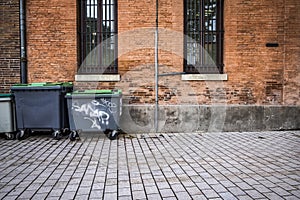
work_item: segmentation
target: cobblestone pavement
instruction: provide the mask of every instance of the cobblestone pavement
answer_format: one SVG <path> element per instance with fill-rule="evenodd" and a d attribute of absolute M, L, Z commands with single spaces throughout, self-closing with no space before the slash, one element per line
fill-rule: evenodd
<path fill-rule="evenodd" d="M 83 137 L 79 140 L 72 142 L 67 139 L 54 140 L 49 136 L 32 136 L 22 141 L 0 139 L 0 199 L 115 199 L 247 199 L 300 199 L 300 131 L 284 131 L 283 132 L 223 133 L 158 134 L 123 135 L 117 140 L 111 141 L 104 137 Z"/>

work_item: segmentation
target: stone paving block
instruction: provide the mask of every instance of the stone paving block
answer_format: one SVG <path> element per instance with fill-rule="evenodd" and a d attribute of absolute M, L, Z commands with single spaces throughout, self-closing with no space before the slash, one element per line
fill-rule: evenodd
<path fill-rule="evenodd" d="M 245 192 L 251 197 L 255 199 L 264 198 L 266 197 L 261 193 L 260 193 L 256 190 L 246 190 Z"/>
<path fill-rule="evenodd" d="M 210 199 L 214 198 L 218 198 L 219 196 L 214 190 L 210 189 L 204 189 L 206 190 L 201 190 L 201 191 L 206 197 Z"/>
<path fill-rule="evenodd" d="M 129 187 L 119 187 L 118 190 L 118 195 L 121 196 L 131 196 L 131 188 Z"/>
<path fill-rule="evenodd" d="M 210 185 L 212 189 L 213 188 L 217 193 L 224 193 L 228 192 L 228 189 L 223 186 L 224 185 L 218 184 L 214 184 L 216 185 Z"/>
<path fill-rule="evenodd" d="M 161 195 L 163 198 L 168 197 L 175 197 L 175 196 L 174 192 L 170 189 L 160 189 L 159 191 Z"/>
<path fill-rule="evenodd" d="M 148 196 L 147 194 L 147 199 L 150 199 L 148 200 L 153 199 L 153 200 L 156 199 L 154 200 L 158 199 L 156 200 L 161 199 L 163 198 L 158 194 L 149 194 Z"/>
<path fill-rule="evenodd" d="M 146 195 L 144 191 L 132 191 L 132 198 L 134 199 L 138 199 L 136 200 L 141 199 L 145 199 L 146 197 Z"/>
<path fill-rule="evenodd" d="M 220 199 L 230 194 L 239 199 L 259 198 L 264 199 L 277 195 L 287 199 L 300 198 L 299 166 L 300 160 L 298 155 L 299 149 L 299 137 L 292 137 L 291 132 L 268 132 L 254 133 L 213 133 L 201 134 L 197 133 L 183 134 L 165 134 L 154 138 L 149 134 L 144 134 L 143 138 L 130 138 L 122 137 L 118 140 L 112 141 L 100 137 L 83 138 L 79 141 L 72 142 L 65 140 L 56 141 L 34 136 L 20 142 L 13 142 L 0 139 L 0 143 L 7 145 L 5 154 L 0 155 L 0 199 L 4 196 L 19 197 L 20 193 L 28 191 L 34 191 L 36 195 L 47 195 L 55 189 L 65 189 L 60 199 L 68 199 L 68 193 L 71 199 L 80 198 L 92 199 L 91 191 L 102 191 L 109 186 L 118 188 L 116 194 L 106 192 L 106 198 L 111 195 L 116 198 L 121 195 L 124 199 L 132 197 L 131 184 L 141 185 L 134 196 L 138 196 L 138 192 L 144 193 L 141 198 L 157 197 L 156 199 L 162 199 L 161 194 L 155 194 L 163 189 L 174 192 L 172 196 L 165 198 L 176 199 L 175 194 L 179 193 L 192 195 L 200 199 L 204 197 L 204 192 L 208 195 L 215 192 L 210 199 Z M 84 186 L 89 192 L 85 195 L 80 186 Z M 236 195 L 230 192 L 229 188 L 235 188 Z M 121 192 L 122 187 L 128 188 L 128 192 Z M 265 139 L 258 139 L 263 133 Z M 40 186 L 38 192 L 34 189 Z"/>
<path fill-rule="evenodd" d="M 61 194 L 61 199 L 68 200 L 73 200 L 76 194 L 76 192 L 68 191 L 64 191 L 62 195 Z M 42 199 L 38 199 L 36 200 L 40 200 Z"/>
<path fill-rule="evenodd" d="M 231 192 L 233 195 L 238 196 L 242 196 L 247 194 L 243 191 L 243 190 L 238 187 L 228 187 L 227 190 Z"/>
<path fill-rule="evenodd" d="M 219 194 L 223 200 L 236 200 L 239 198 L 236 198 L 233 194 L 229 192 L 225 192 L 225 193 L 222 192 L 220 193 Z"/>

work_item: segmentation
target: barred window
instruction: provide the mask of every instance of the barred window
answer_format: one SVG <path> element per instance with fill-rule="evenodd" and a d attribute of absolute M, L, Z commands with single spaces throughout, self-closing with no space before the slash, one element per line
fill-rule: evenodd
<path fill-rule="evenodd" d="M 185 0 L 185 9 L 184 7 L 185 15 L 185 19 L 184 28 L 186 37 L 185 38 L 185 54 L 184 71 L 187 73 L 204 73 L 208 74 L 223 73 L 223 41 L 224 37 L 223 22 L 223 0 Z"/>
<path fill-rule="evenodd" d="M 92 74 L 99 73 L 112 74 L 117 73 L 117 28 L 117 0 L 80 0 L 80 42 L 80 65 L 79 73 L 84 74 Z"/>

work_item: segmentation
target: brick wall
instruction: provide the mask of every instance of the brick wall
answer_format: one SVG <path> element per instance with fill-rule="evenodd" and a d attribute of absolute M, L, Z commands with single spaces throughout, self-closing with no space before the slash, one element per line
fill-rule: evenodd
<path fill-rule="evenodd" d="M 300 3 L 296 0 L 280 0 L 276 1 L 268 0 L 257 1 L 245 0 L 225 0 L 225 33 L 224 70 L 228 77 L 228 81 L 181 81 L 181 76 L 161 77 L 159 83 L 160 87 L 159 96 L 160 104 L 209 104 L 216 103 L 270 105 L 300 105 L 299 82 L 300 41 L 299 36 L 300 27 L 299 20 Z M 46 81 L 66 81 L 73 80 L 77 67 L 77 57 L 76 34 L 77 28 L 76 1 L 67 0 L 63 1 L 52 0 L 48 1 L 36 0 L 27 0 L 27 29 L 29 82 Z M 77 82 L 77 86 L 81 88 L 118 88 L 123 89 L 125 101 L 132 104 L 154 103 L 154 37 L 155 15 L 155 0 L 118 0 L 119 66 L 120 82 Z M 159 47 L 159 55 L 160 73 L 167 72 L 183 72 L 183 0 L 160 0 L 159 11 L 159 24 L 160 28 Z M 278 43 L 279 47 L 266 47 L 266 43 Z"/>
<path fill-rule="evenodd" d="M 300 29 L 300 1 L 290 0 L 285 0 L 285 16 L 284 27 L 285 25 L 284 38 L 285 46 L 284 53 L 285 51 L 284 58 L 284 63 L 283 86 L 283 100 L 284 104 L 295 104 L 299 105 L 300 104 L 299 100 L 300 96 L 300 33 L 299 35 Z"/>
<path fill-rule="evenodd" d="M 74 74 L 77 68 L 77 32 L 76 25 L 77 21 L 76 16 L 76 1 L 72 0 L 58 1 L 60 0 L 51 0 L 47 1 L 41 0 L 27 0 L 27 34 L 28 66 L 29 82 L 71 81 L 74 80 Z"/>
<path fill-rule="evenodd" d="M 20 81 L 20 74 L 19 43 L 19 1 L 17 0 L 5 1 L 7 0 L 1 0 L 0 3 L 0 93 L 4 93 L 8 92 L 11 85 Z"/>

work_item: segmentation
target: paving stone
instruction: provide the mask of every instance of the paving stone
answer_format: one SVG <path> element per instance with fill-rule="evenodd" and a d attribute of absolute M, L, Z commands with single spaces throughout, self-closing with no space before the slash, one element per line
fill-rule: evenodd
<path fill-rule="evenodd" d="M 72 142 L 63 139 L 59 141 L 51 140 L 46 137 L 33 136 L 23 141 L 9 141 L 0 139 L 0 148 L 5 146 L 5 153 L 0 155 L 0 199 L 7 197 L 22 199 L 47 197 L 55 199 L 94 199 L 105 190 L 103 199 L 114 198 L 133 199 L 133 196 L 143 199 L 162 199 L 161 190 L 166 199 L 176 199 L 178 195 L 188 199 L 190 195 L 195 199 L 234 199 L 275 199 L 281 197 L 287 199 L 300 199 L 300 180 L 299 169 L 300 159 L 298 155 L 300 139 L 288 132 L 217 133 L 162 134 L 164 137 L 157 135 L 154 140 L 152 134 L 144 134 L 135 138 L 128 138 L 121 136 L 117 141 L 111 141 L 103 137 L 83 137 L 78 141 Z M 266 139 L 262 140 L 256 139 L 263 134 Z M 58 189 L 64 190 L 62 194 L 54 191 Z M 300 135 L 300 131 L 295 132 Z"/>
<path fill-rule="evenodd" d="M 201 190 L 201 191 L 206 197 L 210 199 L 214 198 L 218 198 L 219 196 L 214 190 L 210 189 L 206 190 Z"/>
<path fill-rule="evenodd" d="M 229 192 L 224 192 L 226 193 L 219 193 L 219 194 L 223 200 L 233 200 L 237 199 L 233 194 Z"/>
<path fill-rule="evenodd" d="M 161 195 L 163 198 L 168 197 L 175 197 L 175 195 L 171 189 L 160 189 L 159 191 Z"/>

